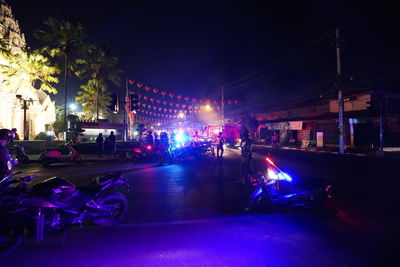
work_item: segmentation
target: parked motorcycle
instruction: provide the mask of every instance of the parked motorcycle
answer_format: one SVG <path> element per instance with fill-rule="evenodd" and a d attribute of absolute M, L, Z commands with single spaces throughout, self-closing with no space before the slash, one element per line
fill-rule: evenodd
<path fill-rule="evenodd" d="M 63 231 L 66 233 L 69 228 L 75 225 L 81 226 L 84 222 L 89 221 L 104 227 L 110 226 L 121 220 L 127 212 L 128 203 L 125 195 L 113 190 L 118 185 L 125 185 L 129 190 L 128 180 L 119 172 L 96 178 L 84 186 L 76 187 L 68 181 L 59 177 L 54 177 L 35 184 L 30 189 L 28 185 L 35 176 L 28 176 L 18 179 L 14 178 L 18 173 L 12 173 L 0 181 L 0 211 L 2 215 L 0 219 L 0 258 L 12 253 L 22 242 L 25 233 L 39 242 L 43 240 L 45 234 Z"/>
<path fill-rule="evenodd" d="M 14 148 L 16 152 L 16 157 L 19 162 L 20 163 L 25 164 L 29 164 L 30 162 L 30 160 L 28 156 L 26 155 L 24 147 L 23 147 L 19 145 L 14 145 Z"/>
<path fill-rule="evenodd" d="M 248 211 L 255 207 L 261 200 L 264 200 L 270 209 L 283 209 L 299 207 L 308 209 L 321 210 L 324 206 L 326 199 L 331 197 L 331 189 L 332 185 L 326 180 L 322 179 L 306 181 L 307 182 L 293 181 L 291 176 L 284 172 L 268 157 L 266 158 L 267 170 L 265 174 L 260 174 L 250 177 L 254 189 L 245 206 L 245 211 Z"/>
<path fill-rule="evenodd" d="M 67 163 L 71 162 L 78 163 L 82 160 L 80 155 L 73 147 L 70 143 L 66 143 L 66 148 L 68 149 L 69 153 L 68 155 L 62 155 L 62 151 L 55 149 L 49 149 L 44 152 L 41 153 L 40 156 L 39 160 L 43 166 L 47 167 L 48 166 L 55 163 Z"/>

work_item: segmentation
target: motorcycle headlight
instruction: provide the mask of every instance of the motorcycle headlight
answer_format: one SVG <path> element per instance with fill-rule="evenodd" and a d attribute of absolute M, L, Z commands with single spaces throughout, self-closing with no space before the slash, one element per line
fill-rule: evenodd
<path fill-rule="evenodd" d="M 292 181 L 292 178 L 287 173 L 281 172 L 278 174 L 279 179 L 282 180 L 290 182 Z"/>
<path fill-rule="evenodd" d="M 270 168 L 268 168 L 267 173 L 268 178 L 271 179 L 277 180 L 279 179 L 278 174 L 279 173 L 275 172 L 276 171 Z"/>
<path fill-rule="evenodd" d="M 7 163 L 7 169 L 10 171 L 11 170 L 13 166 L 13 162 L 10 160 L 8 160 Z"/>
<path fill-rule="evenodd" d="M 267 173 L 269 179 L 278 180 L 282 180 L 290 182 L 292 181 L 292 178 L 288 174 L 281 171 L 272 169 L 273 168 L 268 168 Z"/>

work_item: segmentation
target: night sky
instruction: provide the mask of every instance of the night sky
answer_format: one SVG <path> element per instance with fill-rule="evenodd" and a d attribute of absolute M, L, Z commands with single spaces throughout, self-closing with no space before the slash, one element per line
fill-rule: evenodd
<path fill-rule="evenodd" d="M 343 63 L 344 78 L 351 79 L 354 85 L 375 88 L 385 84 L 399 88 L 400 46 L 398 25 L 399 1 L 267 1 L 263 5 L 256 1 L 132 1 L 128 2 L 115 0 L 105 4 L 99 1 L 80 0 L 58 1 L 15 1 L 7 1 L 11 6 L 30 47 L 37 48 L 41 44 L 33 38 L 32 31 L 42 26 L 42 21 L 49 16 L 67 15 L 82 23 L 88 30 L 89 40 L 107 46 L 114 55 L 119 57 L 121 66 L 127 77 L 151 86 L 195 97 L 217 96 L 220 87 L 225 85 L 227 98 L 237 98 L 247 103 L 264 105 L 286 99 L 301 101 L 331 92 L 336 69 L 334 45 L 328 35 L 333 35 L 336 27 L 341 29 L 344 40 Z"/>

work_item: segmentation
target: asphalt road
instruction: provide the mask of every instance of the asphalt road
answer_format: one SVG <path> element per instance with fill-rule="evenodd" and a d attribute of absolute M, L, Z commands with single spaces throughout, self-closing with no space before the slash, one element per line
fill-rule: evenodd
<path fill-rule="evenodd" d="M 246 188 L 238 184 L 240 159 L 238 151 L 227 151 L 224 160 L 184 161 L 173 165 L 160 167 L 153 163 L 134 164 L 128 161 L 113 161 L 87 162 L 80 165 L 63 165 L 44 168 L 37 164 L 18 168 L 28 174 L 40 174 L 38 181 L 56 175 L 65 177 L 77 185 L 84 184 L 97 175 L 119 170 L 128 178 L 132 191 L 127 194 L 130 206 L 127 217 L 116 226 L 105 229 L 89 225 L 71 232 L 64 248 L 60 247 L 61 235 L 47 236 L 44 242 L 37 244 L 27 239 L 16 252 L 0 262 L 0 266 L 279 266 L 398 266 L 399 262 L 396 257 L 398 236 L 397 216 L 383 216 L 378 211 L 386 202 L 374 202 L 381 193 L 364 198 L 374 184 L 369 182 L 367 186 L 357 187 L 359 169 L 366 164 L 361 160 L 349 158 L 339 160 L 311 157 L 304 154 L 298 155 L 272 152 L 272 156 L 278 164 L 296 179 L 323 177 L 331 179 L 338 185 L 337 198 L 329 201 L 327 211 L 323 214 L 314 214 L 302 211 L 279 214 L 270 214 L 261 212 L 243 213 L 242 206 L 249 192 Z M 262 169 L 265 150 L 255 154 L 254 169 Z M 362 176 L 374 175 L 373 171 L 364 168 Z"/>

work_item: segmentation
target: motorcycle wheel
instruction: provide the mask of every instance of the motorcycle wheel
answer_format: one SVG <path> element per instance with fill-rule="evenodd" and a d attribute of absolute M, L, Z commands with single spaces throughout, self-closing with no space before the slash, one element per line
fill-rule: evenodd
<path fill-rule="evenodd" d="M 314 200 L 311 203 L 311 207 L 312 211 L 316 212 L 317 213 L 323 212 L 325 208 L 325 205 L 326 199 L 325 195 L 321 194 L 318 194 L 314 196 Z"/>
<path fill-rule="evenodd" d="M 43 157 L 40 161 L 42 165 L 42 166 L 47 167 L 52 163 L 52 161 L 48 159 L 44 158 Z"/>
<path fill-rule="evenodd" d="M 108 227 L 114 225 L 119 221 L 126 215 L 128 207 L 128 202 L 126 196 L 118 192 L 110 192 L 94 200 L 100 208 L 100 212 L 105 212 L 103 211 L 109 212 L 109 215 L 95 218 L 94 217 L 93 221 L 96 225 L 104 227 Z"/>
<path fill-rule="evenodd" d="M 263 196 L 260 196 L 254 199 L 251 199 L 247 200 L 246 205 L 245 203 L 244 210 L 245 212 L 249 212 L 251 210 L 261 201 L 262 197 Z"/>
<path fill-rule="evenodd" d="M 71 160 L 76 163 L 81 163 L 82 160 L 80 155 L 75 157 Z"/>
<path fill-rule="evenodd" d="M 20 163 L 25 164 L 29 164 L 30 162 L 30 160 L 28 156 L 24 155 L 21 156 L 17 158 Z"/>
<path fill-rule="evenodd" d="M 7 256 L 13 252 L 20 245 L 23 240 L 23 233 L 22 229 L 4 229 L 0 230 L 0 258 L 3 258 Z"/>

